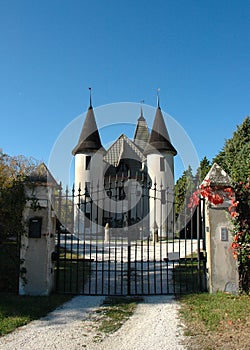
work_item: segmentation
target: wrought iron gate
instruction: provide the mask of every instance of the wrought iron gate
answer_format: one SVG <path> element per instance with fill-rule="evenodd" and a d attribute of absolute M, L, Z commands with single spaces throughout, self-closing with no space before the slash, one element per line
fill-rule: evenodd
<path fill-rule="evenodd" d="M 60 189 L 55 206 L 58 218 L 56 243 L 57 249 L 56 276 L 57 291 L 65 293 L 97 295 L 141 295 L 170 294 L 201 291 L 206 290 L 206 255 L 204 221 L 204 216 L 202 202 L 191 215 L 184 214 L 177 221 L 174 208 L 174 203 L 170 203 L 172 207 L 164 223 L 150 228 L 150 220 L 156 221 L 156 209 L 152 212 L 153 217 L 149 218 L 149 209 L 147 204 L 149 200 L 159 201 L 161 210 L 166 210 L 166 204 L 171 196 L 166 192 L 164 196 L 158 196 L 156 184 L 148 184 L 142 187 L 141 200 L 137 204 L 135 210 L 123 210 L 122 215 L 105 210 L 99 202 L 103 201 L 102 192 L 108 193 L 108 196 L 120 200 L 123 195 L 123 187 L 116 183 L 112 188 L 110 184 L 106 186 L 95 196 L 90 188 L 74 190 L 70 194 L 68 190 L 64 193 Z"/>

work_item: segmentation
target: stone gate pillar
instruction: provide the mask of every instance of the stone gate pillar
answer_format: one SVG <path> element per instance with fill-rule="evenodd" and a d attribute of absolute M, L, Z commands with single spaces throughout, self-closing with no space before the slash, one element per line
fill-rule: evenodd
<path fill-rule="evenodd" d="M 28 200 L 23 214 L 23 218 L 25 230 L 21 237 L 20 258 L 19 295 L 49 295 L 54 287 L 54 270 L 53 253 L 55 249 L 56 218 L 53 210 L 51 201 L 55 185 L 47 181 L 47 176 L 40 177 L 37 180 L 29 182 L 25 185 L 25 190 Z"/>
<path fill-rule="evenodd" d="M 225 200 L 222 204 L 214 205 L 205 200 L 206 226 L 206 240 L 207 260 L 208 282 L 208 287 L 210 294 L 219 291 L 223 291 L 236 293 L 238 290 L 238 273 L 237 264 L 233 256 L 231 248 L 232 238 L 233 238 L 232 229 L 233 228 L 230 215 L 228 209 L 231 203 Z M 217 191 L 223 191 L 224 188 L 229 187 L 231 180 L 225 171 L 218 165 L 215 162 L 205 179 L 210 181 L 211 189 L 216 188 Z"/>

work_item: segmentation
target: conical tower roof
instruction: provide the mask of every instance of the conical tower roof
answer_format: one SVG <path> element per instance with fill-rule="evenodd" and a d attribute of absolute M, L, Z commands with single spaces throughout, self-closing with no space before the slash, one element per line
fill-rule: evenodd
<path fill-rule="evenodd" d="M 134 142 L 139 148 L 144 149 L 149 140 L 149 136 L 150 136 L 147 124 L 145 119 L 143 116 L 143 112 L 141 107 L 141 111 L 140 116 L 138 119 L 136 128 L 134 136 Z"/>
<path fill-rule="evenodd" d="M 97 126 L 93 109 L 92 105 L 90 103 L 86 116 L 82 130 L 79 139 L 78 143 L 74 149 L 73 148 L 72 154 L 75 155 L 78 153 L 93 152 L 95 152 L 103 148 L 102 147 L 102 146 Z"/>
<path fill-rule="evenodd" d="M 177 153 L 176 149 L 174 147 L 171 143 L 170 139 L 165 123 L 161 110 L 160 106 L 158 105 L 156 112 L 152 129 L 149 141 L 149 146 L 146 152 L 148 153 L 152 153 L 154 149 L 163 152 L 171 153 L 175 156 Z"/>

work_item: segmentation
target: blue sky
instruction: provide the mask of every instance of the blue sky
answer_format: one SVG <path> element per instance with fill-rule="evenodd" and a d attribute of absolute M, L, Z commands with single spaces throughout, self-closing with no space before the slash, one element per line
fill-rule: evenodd
<path fill-rule="evenodd" d="M 0 146 L 6 154 L 32 156 L 47 163 L 54 144 L 61 131 L 74 119 L 87 110 L 89 98 L 88 86 L 93 88 L 93 103 L 96 107 L 111 103 L 126 102 L 138 103 L 143 99 L 147 105 L 156 106 L 156 89 L 160 87 L 161 107 L 180 124 L 192 140 L 200 159 L 205 155 L 211 160 L 223 146 L 225 139 L 230 138 L 237 125 L 241 124 L 245 116 L 250 114 L 250 1 L 246 0 L 175 0 L 126 0 L 87 1 L 83 0 L 0 0 L 0 116 L 1 120 L 0 137 Z M 127 122 L 116 116 L 112 122 Z M 134 115 L 134 123 L 139 115 Z"/>

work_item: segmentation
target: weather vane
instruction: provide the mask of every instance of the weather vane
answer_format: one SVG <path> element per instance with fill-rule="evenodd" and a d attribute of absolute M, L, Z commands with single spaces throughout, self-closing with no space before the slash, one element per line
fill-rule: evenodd
<path fill-rule="evenodd" d="M 90 87 L 88 88 L 90 92 L 90 107 L 92 107 L 92 88 Z"/>
<path fill-rule="evenodd" d="M 157 88 L 157 105 L 159 109 L 160 107 L 160 95 L 159 97 L 160 88 Z"/>
<path fill-rule="evenodd" d="M 140 103 L 140 115 L 143 116 L 142 105 L 144 102 L 144 100 L 141 100 Z"/>

